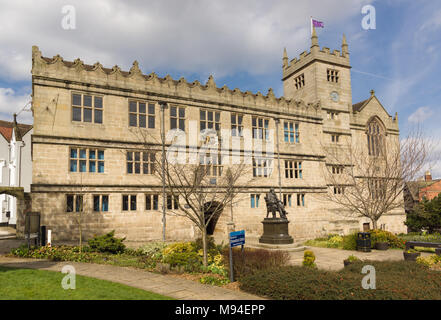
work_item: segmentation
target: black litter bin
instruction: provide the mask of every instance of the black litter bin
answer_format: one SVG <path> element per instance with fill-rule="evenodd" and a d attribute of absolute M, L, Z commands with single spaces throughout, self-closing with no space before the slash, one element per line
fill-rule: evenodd
<path fill-rule="evenodd" d="M 371 252 L 371 237 L 370 233 L 364 232 L 359 232 L 357 236 L 356 245 L 357 243 L 357 251 L 367 252 Z"/>

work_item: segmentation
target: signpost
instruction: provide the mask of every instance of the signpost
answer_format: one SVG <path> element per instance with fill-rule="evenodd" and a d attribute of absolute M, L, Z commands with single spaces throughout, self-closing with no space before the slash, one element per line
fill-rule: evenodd
<path fill-rule="evenodd" d="M 230 266 L 230 282 L 234 282 L 233 260 L 232 248 L 240 245 L 243 253 L 245 241 L 245 230 L 240 230 L 242 231 L 237 231 L 229 233 L 229 240 L 230 244 L 229 248 Z"/>

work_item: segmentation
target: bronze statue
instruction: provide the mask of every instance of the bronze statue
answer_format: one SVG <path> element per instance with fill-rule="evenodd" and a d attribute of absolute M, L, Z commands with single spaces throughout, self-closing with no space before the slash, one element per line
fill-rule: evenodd
<path fill-rule="evenodd" d="M 271 212 L 273 216 L 272 218 L 276 218 L 276 212 L 279 212 L 280 216 L 280 218 L 285 219 L 287 219 L 286 214 L 287 216 L 287 211 L 286 211 L 282 202 L 282 201 L 277 198 L 274 188 L 270 188 L 270 192 L 268 192 L 264 198 L 266 202 L 267 210 L 267 214 L 266 218 L 268 218 L 269 213 Z"/>

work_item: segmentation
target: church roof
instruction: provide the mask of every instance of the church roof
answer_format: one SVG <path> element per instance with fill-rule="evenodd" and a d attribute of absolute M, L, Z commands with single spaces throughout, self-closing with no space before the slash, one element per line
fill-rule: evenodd
<path fill-rule="evenodd" d="M 367 99 L 363 101 L 359 102 L 355 104 L 353 104 L 353 112 L 359 112 L 367 103 L 370 99 L 371 98 Z"/>

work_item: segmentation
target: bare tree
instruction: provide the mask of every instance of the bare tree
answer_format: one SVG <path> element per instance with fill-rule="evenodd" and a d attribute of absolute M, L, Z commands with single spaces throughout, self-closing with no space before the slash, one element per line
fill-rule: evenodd
<path fill-rule="evenodd" d="M 203 247 L 203 262 L 206 267 L 208 261 L 207 228 L 213 219 L 217 219 L 225 207 L 232 206 L 237 201 L 241 201 L 239 184 L 244 185 L 253 179 L 247 179 L 249 167 L 245 162 L 243 156 L 239 155 L 239 162 L 231 164 L 231 153 L 223 154 L 219 146 L 217 132 L 207 130 L 207 141 L 212 141 L 204 146 L 198 145 L 193 148 L 187 146 L 184 140 L 180 146 L 175 140 L 170 143 L 165 143 L 165 137 L 161 133 L 161 139 L 150 135 L 144 130 L 135 129 L 131 131 L 142 145 L 142 151 L 150 154 L 154 164 L 152 171 L 158 182 L 163 182 L 167 193 L 167 205 L 167 214 L 184 217 L 190 220 L 200 230 Z M 157 147 L 163 143 L 166 147 L 166 152 L 162 157 L 161 147 Z M 176 130 L 177 135 L 170 134 L 176 138 L 180 134 Z"/>
<path fill-rule="evenodd" d="M 349 142 L 345 145 L 334 147 L 322 146 L 327 159 L 324 174 L 328 188 L 325 198 L 346 209 L 349 215 L 361 216 L 371 219 L 374 230 L 378 228 L 377 222 L 382 215 L 404 207 L 403 191 L 408 181 L 412 181 L 421 173 L 428 161 L 430 149 L 430 141 L 424 138 L 420 129 L 416 129 L 399 142 L 398 138 L 379 135 L 372 135 L 367 142 Z"/>

